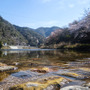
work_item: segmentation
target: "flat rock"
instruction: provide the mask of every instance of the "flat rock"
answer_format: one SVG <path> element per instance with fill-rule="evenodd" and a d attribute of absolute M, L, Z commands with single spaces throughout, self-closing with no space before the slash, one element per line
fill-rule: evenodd
<path fill-rule="evenodd" d="M 0 69 L 0 71 L 4 71 L 16 69 L 14 66 L 1 66 Z"/>
<path fill-rule="evenodd" d="M 60 87 L 62 87 L 58 84 L 52 84 L 50 85 L 46 88 L 42 90 L 60 90 Z"/>
<path fill-rule="evenodd" d="M 90 90 L 90 88 L 86 87 L 81 87 L 83 86 L 74 85 L 76 86 L 69 86 L 59 89 L 62 90 Z"/>
<path fill-rule="evenodd" d="M 34 81 L 30 81 L 22 84 L 16 85 L 8 89 L 11 90 L 60 90 L 61 84 L 63 82 L 65 82 L 68 81 L 63 78 L 59 76 L 50 76 L 52 77 L 42 78 L 38 79 Z M 64 81 L 64 80 L 65 80 L 66 81 Z"/>
<path fill-rule="evenodd" d="M 32 72 L 29 70 L 25 71 L 21 71 L 10 75 L 12 75 L 12 76 L 20 78 L 25 79 L 36 76 L 40 75 L 40 74 L 36 72 Z"/>

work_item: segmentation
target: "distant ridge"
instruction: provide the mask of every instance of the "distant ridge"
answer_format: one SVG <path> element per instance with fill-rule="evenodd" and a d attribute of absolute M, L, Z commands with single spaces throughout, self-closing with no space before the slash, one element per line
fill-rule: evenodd
<path fill-rule="evenodd" d="M 54 26 L 52 27 L 41 27 L 34 30 L 36 32 L 45 37 L 47 37 L 52 33 L 50 32 L 55 32 L 53 31 L 60 29 L 60 27 Z"/>
<path fill-rule="evenodd" d="M 0 16 L 0 41 L 4 42 L 2 43 L 7 43 L 9 45 L 29 45 L 36 46 L 41 44 L 44 43 L 45 38 L 49 36 L 51 33 L 52 32 L 56 30 L 60 29 L 60 28 L 56 26 L 52 27 L 42 27 L 35 29 L 30 28 L 26 27 L 22 27 L 15 25 L 13 25 L 4 19 Z"/>
<path fill-rule="evenodd" d="M 40 35 L 40 34 L 36 32 L 32 29 L 27 27 L 22 27 L 14 25 L 15 29 L 22 34 L 24 38 L 28 41 L 28 45 L 34 46 L 39 45 L 42 43 L 44 43 L 44 37 Z"/>

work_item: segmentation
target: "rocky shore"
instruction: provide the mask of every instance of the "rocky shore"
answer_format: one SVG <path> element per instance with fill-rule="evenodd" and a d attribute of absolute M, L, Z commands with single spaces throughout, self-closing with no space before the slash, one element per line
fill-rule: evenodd
<path fill-rule="evenodd" d="M 28 70 L 24 71 L 20 71 L 12 74 L 8 76 L 0 83 L 0 90 L 90 90 L 90 85 L 89 83 L 85 84 L 85 81 L 84 83 L 83 79 L 90 78 L 89 76 L 89 72 L 85 70 L 88 70 L 84 68 L 84 70 L 82 74 L 82 69 L 78 69 L 77 71 L 77 68 L 68 70 L 66 69 L 55 69 L 59 67 L 47 66 L 43 66 L 45 67 L 32 68 Z M 14 68 L 9 68 L 11 67 L 4 64 L 0 64 L 2 65 L 1 67 L 5 66 L 8 68 L 6 69 L 6 67 L 3 71 L 4 71 L 4 70 L 10 70 Z M 71 85 L 73 86 L 70 86 Z"/>
<path fill-rule="evenodd" d="M 74 62 L 62 63 L 56 64 L 52 63 L 47 65 L 39 58 L 34 58 L 30 60 L 24 60 L 20 62 L 7 63 L 9 64 L 0 63 L 0 75 L 5 77 L 1 77 L 0 80 L 0 90 L 90 90 L 90 75 L 89 60 L 88 58 L 86 63 L 86 59 L 81 61 L 78 60 Z M 13 73 L 9 72 L 12 71 Z M 21 65 L 21 69 L 20 67 Z"/>
<path fill-rule="evenodd" d="M 1 63 L 0 64 L 0 72 L 4 71 L 13 70 L 17 67 L 12 66 L 8 66 L 8 65 Z"/>

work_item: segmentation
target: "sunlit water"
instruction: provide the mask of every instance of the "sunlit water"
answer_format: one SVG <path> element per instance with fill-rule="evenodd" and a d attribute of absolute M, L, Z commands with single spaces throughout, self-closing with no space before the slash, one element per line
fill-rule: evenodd
<path fill-rule="evenodd" d="M 0 72 L 0 82 L 4 82 L 3 81 L 3 80 L 12 74 L 16 73 L 22 70 L 24 71 L 26 70 L 30 70 L 28 69 L 33 68 L 37 67 L 36 68 L 41 66 L 41 67 L 45 66 L 49 67 L 54 66 L 52 67 L 57 67 L 58 71 L 60 69 L 65 69 L 69 70 L 73 68 L 86 68 L 90 69 L 90 52 L 88 52 L 82 51 L 84 52 L 76 51 L 60 50 L 40 49 L 35 49 L 37 50 L 33 49 L 35 50 L 6 50 L 0 51 L 0 62 L 5 64 L 15 66 L 16 68 L 15 70 L 11 70 L 2 72 Z M 90 82 L 90 80 L 88 79 L 84 79 L 85 80 L 83 81 Z M 89 72 L 88 75 L 89 76 L 90 76 Z M 84 71 L 80 72 L 83 73 L 83 72 Z M 1 86 L 2 83 L 0 83 Z M 64 77 L 66 77 L 65 75 Z M 67 77 L 68 79 L 68 76 Z"/>

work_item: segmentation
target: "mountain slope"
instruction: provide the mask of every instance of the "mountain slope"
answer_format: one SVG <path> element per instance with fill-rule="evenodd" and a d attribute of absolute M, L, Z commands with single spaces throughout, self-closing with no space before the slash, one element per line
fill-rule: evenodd
<path fill-rule="evenodd" d="M 19 31 L 23 36 L 23 38 L 24 36 L 27 41 L 28 39 L 28 44 L 32 46 L 40 45 L 40 44 L 44 42 L 44 37 L 37 33 L 32 29 L 27 27 L 21 27 L 14 25 L 15 29 Z"/>
<path fill-rule="evenodd" d="M 73 24 L 73 22 L 69 27 L 70 32 L 71 34 L 72 39 L 73 38 L 72 42 L 77 43 L 88 43 L 86 44 L 90 43 L 90 13 L 88 13 L 88 15 L 81 20 L 76 23 Z"/>
<path fill-rule="evenodd" d="M 48 37 L 51 33 L 52 32 L 61 28 L 55 26 L 50 28 L 48 27 L 41 27 L 34 30 L 36 32 L 45 37 Z"/>
<path fill-rule="evenodd" d="M 7 43 L 9 45 L 29 45 L 34 46 L 39 45 L 44 42 L 44 37 L 39 34 L 32 29 L 27 27 L 21 27 L 14 25 L 13 25 L 7 21 L 5 20 L 0 16 L 0 41 L 4 42 L 2 43 Z"/>
<path fill-rule="evenodd" d="M 0 41 L 3 41 L 1 42 L 6 43 L 10 45 L 15 45 L 22 44 L 22 45 L 27 43 L 27 40 L 22 36 L 23 35 L 19 33 L 14 27 L 14 26 L 7 21 L 5 20 L 0 16 Z"/>
<path fill-rule="evenodd" d="M 66 42 L 68 44 L 77 44 L 75 43 L 80 44 L 86 45 L 84 44 L 90 44 L 90 11 L 87 16 L 85 16 L 82 20 L 78 21 L 74 21 L 73 23 L 69 24 L 69 27 L 60 29 L 56 31 L 52 32 L 54 33 L 52 34 L 48 37 L 46 41 L 46 45 L 48 45 L 61 44 L 59 45 L 64 44 L 65 46 Z"/>

